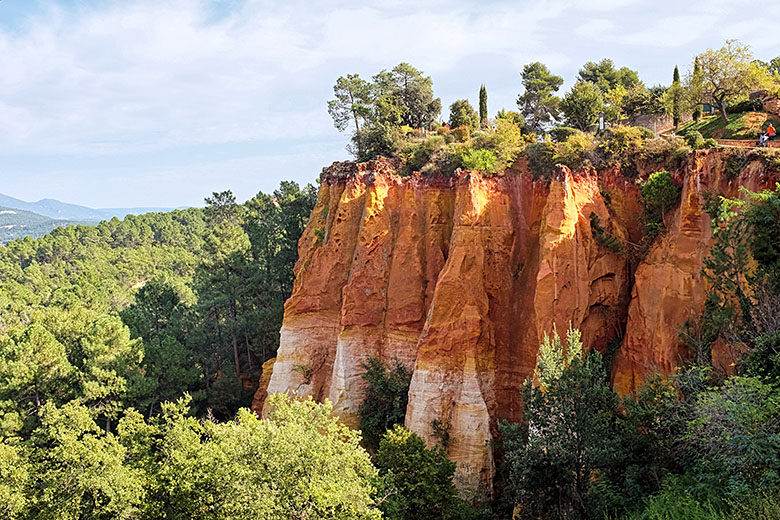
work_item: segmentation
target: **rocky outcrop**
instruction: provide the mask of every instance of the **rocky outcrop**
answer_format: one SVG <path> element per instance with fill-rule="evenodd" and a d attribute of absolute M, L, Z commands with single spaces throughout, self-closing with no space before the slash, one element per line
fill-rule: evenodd
<path fill-rule="evenodd" d="M 702 207 L 707 190 L 735 196 L 740 185 L 755 189 L 775 181 L 760 161 L 751 162 L 735 180 L 726 177 L 722 150 L 694 154 L 674 176 L 683 189 L 681 205 L 666 216 L 669 229 L 639 264 L 607 241 L 627 244 L 641 241 L 641 200 L 636 183 L 613 170 L 573 172 L 561 167 L 547 180 L 534 180 L 521 162 L 503 176 L 487 178 L 470 171 L 455 176 L 397 176 L 398 165 L 386 159 L 363 164 L 337 163 L 323 171 L 318 202 L 300 243 L 294 290 L 286 305 L 279 352 L 266 390 L 331 399 L 339 416 L 354 427 L 364 390 L 363 365 L 369 357 L 401 362 L 413 371 L 405 424 L 432 444 L 438 442 L 436 430 L 449 429 L 448 455 L 457 463 L 462 487 L 489 486 L 494 470 L 491 443 L 499 419 L 517 420 L 521 413 L 519 386 L 533 372 L 540 338 L 554 328 L 579 327 L 586 345 L 606 352 L 620 345 L 613 368 L 614 384 L 623 394 L 632 391 L 651 370 L 672 371 L 686 353 L 677 333 L 682 324 L 702 310 L 706 287 L 699 274 L 711 240 L 710 223 Z M 264 397 L 259 391 L 253 408 L 261 410 Z"/>

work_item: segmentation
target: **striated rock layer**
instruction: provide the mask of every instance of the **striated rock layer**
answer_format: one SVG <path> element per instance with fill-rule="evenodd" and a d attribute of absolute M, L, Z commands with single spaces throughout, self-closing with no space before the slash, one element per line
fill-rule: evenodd
<path fill-rule="evenodd" d="M 641 200 L 636 183 L 614 171 L 573 173 L 562 166 L 549 181 L 533 180 L 522 163 L 502 177 L 486 178 L 472 171 L 455 176 L 396 176 L 397 164 L 383 159 L 363 164 L 337 163 L 323 171 L 318 202 L 300 243 L 294 290 L 286 305 L 279 352 L 267 383 L 259 390 L 252 408 L 261 411 L 265 395 L 281 391 L 332 401 L 342 420 L 356 427 L 364 386 L 362 365 L 369 357 L 399 361 L 413 370 L 405 425 L 434 444 L 434 420 L 449 429 L 448 455 L 457 463 L 461 487 L 490 486 L 495 466 L 490 443 L 500 419 L 518 420 L 521 413 L 519 386 L 533 371 L 542 334 L 572 326 L 581 329 L 586 346 L 603 351 L 620 343 L 613 370 L 615 386 L 623 394 L 635 389 L 651 370 L 672 371 L 686 352 L 677 335 L 682 323 L 702 311 L 706 288 L 699 273 L 711 242 L 710 223 L 702 208 L 706 191 L 737 195 L 740 184 L 752 189 L 773 185 L 775 179 L 759 161 L 747 165 L 737 179 L 726 179 L 722 153 L 716 150 L 695 154 L 674 176 L 683 187 L 681 205 L 666 216 L 669 229 L 634 270 L 628 256 L 598 243 L 592 228 L 593 214 L 604 231 L 627 243 L 641 240 Z"/>

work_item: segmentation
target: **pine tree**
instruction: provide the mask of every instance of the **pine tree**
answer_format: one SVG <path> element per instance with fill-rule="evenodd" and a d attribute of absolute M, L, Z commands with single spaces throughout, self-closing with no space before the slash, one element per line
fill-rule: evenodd
<path fill-rule="evenodd" d="M 485 86 L 481 85 L 479 93 L 479 114 L 480 126 L 483 127 L 487 125 L 488 111 L 487 102 L 487 92 Z"/>

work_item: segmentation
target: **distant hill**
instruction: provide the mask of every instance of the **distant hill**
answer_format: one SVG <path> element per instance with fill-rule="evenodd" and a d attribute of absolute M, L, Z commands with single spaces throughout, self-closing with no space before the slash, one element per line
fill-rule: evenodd
<path fill-rule="evenodd" d="M 136 208 L 109 208 L 95 209 L 78 205 L 66 203 L 53 199 L 43 199 L 36 202 L 26 202 L 0 193 L 0 207 L 30 212 L 53 219 L 86 222 L 97 222 L 115 217 L 122 219 L 129 214 L 142 214 L 152 212 L 170 212 L 173 208 L 140 207 Z"/>
<path fill-rule="evenodd" d="M 43 236 L 57 227 L 80 224 L 82 222 L 58 219 L 54 219 L 28 211 L 4 207 L 0 206 L 0 244 L 4 244 L 12 240 L 27 237 L 37 238 Z"/>

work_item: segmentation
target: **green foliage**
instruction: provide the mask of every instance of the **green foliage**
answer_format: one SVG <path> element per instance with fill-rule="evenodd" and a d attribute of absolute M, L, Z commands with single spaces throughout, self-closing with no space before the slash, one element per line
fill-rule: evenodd
<path fill-rule="evenodd" d="M 491 174 L 495 173 L 498 161 L 494 153 L 488 150 L 482 149 L 477 150 L 469 149 L 461 157 L 462 167 L 467 170 L 474 170 Z"/>
<path fill-rule="evenodd" d="M 469 126 L 465 125 L 461 125 L 453 128 L 452 130 L 452 134 L 459 143 L 464 143 L 470 140 L 471 133 Z"/>
<path fill-rule="evenodd" d="M 488 98 L 486 89 L 484 84 L 480 86 L 479 97 L 479 117 L 480 127 L 485 127 L 488 123 L 488 107 L 487 102 Z"/>
<path fill-rule="evenodd" d="M 528 164 L 533 174 L 534 178 L 550 178 L 555 165 L 555 158 L 556 150 L 554 144 L 548 141 L 539 143 L 532 143 L 525 147 L 524 154 L 528 160 Z"/>
<path fill-rule="evenodd" d="M 616 69 L 612 60 L 606 58 L 597 63 L 593 62 L 588 62 L 584 64 L 578 75 L 578 81 L 589 82 L 595 85 L 603 92 L 619 87 L 629 89 L 641 84 L 636 71 L 624 67 Z"/>
<path fill-rule="evenodd" d="M 398 127 L 382 122 L 366 125 L 359 131 L 354 134 L 352 140 L 352 145 L 349 149 L 355 156 L 357 160 L 362 162 L 372 160 L 379 156 L 392 157 L 397 153 L 401 137 L 400 131 Z"/>
<path fill-rule="evenodd" d="M 367 383 L 364 400 L 358 411 L 360 418 L 360 428 L 362 432 L 364 443 L 373 453 L 378 449 L 381 438 L 387 430 L 393 426 L 404 422 L 408 398 L 408 392 L 411 379 L 411 373 L 406 367 L 396 360 L 391 367 L 386 367 L 378 358 L 370 358 L 363 366 L 365 371 L 362 377 Z"/>
<path fill-rule="evenodd" d="M 561 99 L 554 95 L 559 89 L 563 83 L 563 78 L 552 74 L 546 66 L 538 61 L 524 66 L 521 76 L 524 89 L 524 93 L 518 96 L 517 103 L 526 125 L 531 132 L 541 133 L 553 122 L 558 119 Z"/>
<path fill-rule="evenodd" d="M 692 457 L 698 461 L 691 468 L 697 479 L 725 499 L 739 499 L 754 489 L 771 489 L 780 486 L 780 394 L 776 388 L 758 378 L 736 377 L 727 380 L 721 388 L 706 391 L 697 396 L 685 438 Z"/>
<path fill-rule="evenodd" d="M 685 138 L 688 145 L 694 150 L 698 150 L 704 148 L 705 142 L 702 134 L 696 131 L 690 131 L 685 134 Z"/>
<path fill-rule="evenodd" d="M 596 122 L 600 112 L 604 109 L 604 101 L 602 93 L 595 84 L 587 81 L 580 81 L 573 86 L 560 103 L 561 109 L 566 119 L 567 124 L 583 131 Z"/>
<path fill-rule="evenodd" d="M 708 138 L 704 140 L 703 144 L 703 148 L 706 149 L 714 148 L 718 146 L 718 144 L 716 140 L 712 138 Z"/>
<path fill-rule="evenodd" d="M 549 135 L 553 142 L 559 143 L 563 142 L 573 135 L 578 135 L 582 133 L 581 130 L 565 126 L 559 126 L 550 130 Z"/>
<path fill-rule="evenodd" d="M 545 331 L 537 356 L 537 366 L 534 372 L 534 376 L 543 389 L 557 382 L 561 377 L 566 368 L 572 364 L 574 360 L 583 358 L 583 348 L 580 331 L 571 327 L 567 330 L 565 348 L 562 343 L 554 325 L 551 338 Z"/>
<path fill-rule="evenodd" d="M 350 124 L 354 123 L 356 132 L 360 131 L 361 123 L 366 121 L 371 116 L 371 85 L 357 74 L 349 74 L 344 77 L 339 77 L 334 87 L 335 99 L 328 102 L 328 111 L 333 119 L 335 127 L 340 131 L 344 131 Z"/>
<path fill-rule="evenodd" d="M 592 352 L 584 359 L 578 356 L 569 356 L 559 348 L 559 354 L 555 356 L 557 362 L 567 356 L 570 364 L 563 364 L 563 369 L 548 373 L 544 387 L 536 387 L 528 379 L 521 391 L 523 399 L 523 423 L 512 425 L 505 423 L 500 425 L 508 475 L 505 491 L 515 510 L 522 517 L 537 518 L 587 518 L 613 511 L 614 482 L 622 480 L 619 476 L 612 480 L 612 475 L 622 468 L 620 442 L 616 423 L 618 398 L 609 387 L 600 354 Z M 555 362 L 554 366 L 559 369 L 562 364 Z"/>
<path fill-rule="evenodd" d="M 582 168 L 588 165 L 595 149 L 595 145 L 592 135 L 581 132 L 570 136 L 565 140 L 557 144 L 554 162 L 558 164 L 563 164 L 574 170 Z"/>
<path fill-rule="evenodd" d="M 680 189 L 673 181 L 668 171 L 662 171 L 651 174 L 646 181 L 640 183 L 640 189 L 645 215 L 645 225 L 647 229 L 647 234 L 653 236 L 663 233 L 666 229 L 666 224 L 664 219 L 666 212 L 678 202 L 680 194 Z"/>
<path fill-rule="evenodd" d="M 591 212 L 590 217 L 589 215 L 592 233 L 595 240 L 598 244 L 608 249 L 616 254 L 622 253 L 622 242 L 614 235 L 605 230 L 600 224 L 599 216 L 595 212 Z"/>
<path fill-rule="evenodd" d="M 505 119 L 500 118 L 496 120 L 494 132 L 483 134 L 474 140 L 473 146 L 478 149 L 483 149 L 492 152 L 496 159 L 495 171 L 500 171 L 512 165 L 516 159 L 524 149 L 527 143 L 526 139 L 521 130 L 517 125 Z"/>
<path fill-rule="evenodd" d="M 472 130 L 476 130 L 479 126 L 479 116 L 467 99 L 460 99 L 462 100 L 457 100 L 450 105 L 450 113 L 449 117 L 450 125 L 453 129 L 457 130 L 458 127 L 465 126 Z"/>
<path fill-rule="evenodd" d="M 425 128 L 435 121 L 441 111 L 441 100 L 434 97 L 432 79 L 407 63 L 401 63 L 390 71 L 384 70 L 380 72 L 372 78 L 373 97 L 375 105 L 371 122 L 389 125 L 406 125 L 413 128 Z"/>
<path fill-rule="evenodd" d="M 423 439 L 401 426 L 397 424 L 382 437 L 377 456 L 377 466 L 387 487 L 388 497 L 379 505 L 387 520 L 416 520 L 424 518 L 434 518 L 446 520 L 472 518 L 469 504 L 458 498 L 457 491 L 453 483 L 455 464 L 447 458 L 443 448 L 439 446 L 427 448 Z"/>
<path fill-rule="evenodd" d="M 749 47 L 736 40 L 727 40 L 724 46 L 717 50 L 709 49 L 697 57 L 701 72 L 702 92 L 707 99 L 721 110 L 721 119 L 726 122 L 726 104 L 738 101 L 742 98 L 747 97 L 752 91 L 770 87 L 772 81 L 766 69 L 754 60 Z"/>
<path fill-rule="evenodd" d="M 645 140 L 647 139 L 646 134 L 639 127 L 623 126 L 616 126 L 605 130 L 601 133 L 598 147 L 599 155 L 606 164 L 615 164 L 625 168 L 632 164 L 636 157 L 640 154 L 644 147 Z"/>

